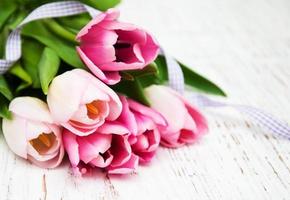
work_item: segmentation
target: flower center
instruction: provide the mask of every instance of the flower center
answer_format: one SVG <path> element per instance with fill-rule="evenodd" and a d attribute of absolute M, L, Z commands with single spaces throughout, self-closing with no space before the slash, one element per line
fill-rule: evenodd
<path fill-rule="evenodd" d="M 100 112 L 101 111 L 99 107 L 100 107 L 102 102 L 100 101 L 93 101 L 93 102 L 86 104 L 87 112 L 88 117 L 91 119 L 95 119 L 99 116 Z"/>
<path fill-rule="evenodd" d="M 117 42 L 114 46 L 115 50 L 116 62 L 127 62 L 127 57 L 131 55 L 133 51 L 132 45 L 129 43 L 121 41 L 117 41 Z"/>
<path fill-rule="evenodd" d="M 29 141 L 30 143 L 33 147 L 39 154 L 44 155 L 53 145 L 56 139 L 56 136 L 52 133 L 47 134 L 45 133 L 41 133 L 38 137 Z"/>

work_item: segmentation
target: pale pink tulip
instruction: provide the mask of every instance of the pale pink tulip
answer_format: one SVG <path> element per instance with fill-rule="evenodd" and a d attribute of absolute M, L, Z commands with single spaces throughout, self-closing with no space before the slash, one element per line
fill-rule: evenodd
<path fill-rule="evenodd" d="M 124 123 L 131 133 L 129 137 L 129 142 L 130 142 L 133 153 L 138 156 L 141 162 L 149 162 L 154 156 L 159 145 L 160 141 L 160 134 L 157 128 L 158 126 L 163 127 L 168 126 L 163 116 L 151 108 L 143 105 L 133 100 L 127 98 L 123 96 L 119 96 L 123 105 L 123 110 L 119 120 Z"/>
<path fill-rule="evenodd" d="M 7 143 L 11 150 L 16 154 L 21 157 L 29 160 L 33 163 L 41 167 L 48 168 L 54 168 L 60 164 L 64 155 L 64 151 L 61 134 L 61 128 L 54 124 L 47 107 L 46 103 L 36 98 L 30 97 L 19 97 L 12 100 L 8 109 L 12 112 L 13 120 L 3 119 L 3 133 Z"/>
<path fill-rule="evenodd" d="M 160 127 L 159 130 L 161 134 L 162 139 L 161 144 L 168 147 L 178 147 L 185 144 L 189 144 L 194 142 L 202 135 L 207 132 L 208 128 L 206 119 L 204 117 L 196 108 L 180 95 L 176 92 L 168 87 L 162 86 L 153 85 L 145 89 L 145 94 L 147 98 L 148 98 L 152 108 L 153 108 L 162 114 L 168 123 L 168 127 Z"/>
<path fill-rule="evenodd" d="M 49 88 L 47 100 L 50 111 L 54 121 L 79 136 L 86 136 L 96 131 L 98 127 L 104 124 L 105 120 L 110 121 L 116 120 L 119 116 L 122 109 L 122 105 L 116 93 L 102 82 L 88 72 L 78 69 L 68 71 L 54 78 Z"/>
<path fill-rule="evenodd" d="M 112 85 L 120 81 L 120 76 L 119 71 L 128 70 L 142 69 L 148 64 L 154 61 L 158 54 L 159 48 L 152 36 L 142 29 L 134 25 L 117 21 L 120 13 L 114 9 L 109 9 L 108 11 L 99 15 L 90 22 L 81 30 L 77 36 L 77 40 L 81 43 L 77 50 L 82 60 L 92 72 L 94 74 L 100 79 L 106 83 Z"/>

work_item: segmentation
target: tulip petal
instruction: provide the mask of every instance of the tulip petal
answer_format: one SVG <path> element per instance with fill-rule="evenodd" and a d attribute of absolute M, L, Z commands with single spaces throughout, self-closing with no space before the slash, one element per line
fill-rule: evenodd
<path fill-rule="evenodd" d="M 131 156 L 128 161 L 121 165 L 122 166 L 113 167 L 109 167 L 108 169 L 108 173 L 111 174 L 128 174 L 133 172 L 137 169 L 139 161 L 139 160 L 138 156 L 137 156 L 133 154 L 131 154 Z"/>
<path fill-rule="evenodd" d="M 116 120 L 120 115 L 122 110 L 122 104 L 117 94 L 110 88 L 102 82 L 89 73 L 83 70 L 77 69 L 76 69 L 72 71 L 74 71 L 80 75 L 84 77 L 85 77 L 93 82 L 93 84 L 105 93 L 110 96 L 109 106 L 110 108 L 110 112 L 107 118 L 107 120 L 112 121 Z"/>
<path fill-rule="evenodd" d="M 184 123 L 184 129 L 190 130 L 195 132 L 197 127 L 196 128 L 196 123 L 192 117 L 188 112 L 186 115 L 185 125 Z"/>
<path fill-rule="evenodd" d="M 99 156 L 90 161 L 90 165 L 91 164 L 95 166 L 100 168 L 104 168 L 108 166 L 109 166 L 113 159 L 113 156 L 109 154 L 107 158 L 103 158 L 105 157 L 99 155 Z"/>
<path fill-rule="evenodd" d="M 130 109 L 142 114 L 142 115 L 146 116 L 150 118 L 156 123 L 160 125 L 165 126 L 167 125 L 167 123 L 164 117 L 159 113 L 153 109 L 143 105 L 131 99 L 128 99 L 128 101 Z"/>
<path fill-rule="evenodd" d="M 18 115 L 26 119 L 30 120 L 41 121 L 49 123 L 52 123 L 53 121 L 51 117 L 46 103 L 41 100 L 37 98 L 31 97 L 19 97 L 12 100 L 9 106 L 9 110 Z"/>
<path fill-rule="evenodd" d="M 113 61 L 115 62 L 122 62 L 126 64 L 136 64 L 140 63 L 144 65 L 144 59 L 143 59 L 141 54 L 140 49 L 136 43 L 133 47 L 132 45 L 126 48 L 119 48 L 115 47 L 115 50 L 116 60 Z M 107 64 L 99 65 L 102 70 L 113 71 L 119 70 L 118 68 L 114 69 Z"/>
<path fill-rule="evenodd" d="M 61 125 L 65 128 L 72 132 L 76 135 L 81 136 L 85 136 L 89 135 L 93 133 L 97 130 L 98 126 L 97 127 L 93 127 L 85 128 L 87 127 L 80 128 L 82 127 L 73 126 L 71 123 L 67 122 L 68 123 L 62 123 Z"/>
<path fill-rule="evenodd" d="M 50 133 L 51 131 L 51 130 L 45 123 L 34 121 L 27 121 L 26 126 L 26 138 L 28 141 L 36 138 L 42 133 Z"/>
<path fill-rule="evenodd" d="M 33 156 L 28 156 L 28 159 L 33 163 L 38 166 L 42 168 L 54 168 L 60 165 L 60 164 L 63 159 L 64 155 L 65 151 L 64 153 L 64 148 L 61 146 L 59 150 L 58 155 L 56 156 L 52 159 L 45 161 L 39 161 L 32 157 Z"/>
<path fill-rule="evenodd" d="M 91 28 L 99 23 L 103 20 L 116 20 L 119 16 L 120 14 L 118 10 L 112 8 L 112 9 L 107 10 L 107 12 L 102 13 L 98 15 L 85 26 L 78 34 L 76 38 L 77 38 L 77 40 L 81 39 L 81 37 L 85 36 Z"/>
<path fill-rule="evenodd" d="M 99 65 L 99 68 L 104 70 L 107 71 L 115 71 L 132 70 L 136 70 L 141 69 L 145 67 L 145 64 L 141 62 L 128 63 L 122 62 L 110 62 L 103 64 Z"/>
<path fill-rule="evenodd" d="M 73 71 L 68 71 L 54 78 L 50 86 L 48 91 L 47 100 L 51 114 L 54 120 L 58 123 L 64 123 L 70 120 L 70 119 L 79 108 L 80 103 L 85 90 L 87 88 L 89 80 L 84 79 L 83 77 L 79 76 Z"/>
<path fill-rule="evenodd" d="M 11 120 L 3 119 L 2 126 L 3 133 L 6 141 L 10 149 L 17 155 L 23 158 L 27 159 L 27 148 L 26 131 L 25 133 L 26 127 L 26 120 L 16 115 L 13 115 L 13 120 Z"/>
<path fill-rule="evenodd" d="M 196 135 L 193 131 L 184 129 L 185 130 L 181 130 L 180 135 L 179 142 L 183 143 L 190 144 L 196 141 L 198 137 L 198 135 Z"/>
<path fill-rule="evenodd" d="M 88 33 L 80 38 L 80 43 L 81 41 L 82 46 L 93 46 L 91 45 L 104 46 L 108 45 L 112 46 L 117 42 L 118 36 L 115 31 L 105 30 L 107 29 L 100 28 L 97 26 L 93 26 Z"/>
<path fill-rule="evenodd" d="M 76 49 L 80 57 L 93 74 L 101 80 L 110 85 L 113 85 L 117 83 L 121 80 L 121 77 L 118 72 L 104 72 L 91 61 L 81 49 L 80 47 L 76 47 Z"/>
<path fill-rule="evenodd" d="M 148 139 L 145 135 L 142 134 L 142 135 L 137 136 L 137 138 L 138 138 L 136 143 L 133 146 L 132 144 L 132 148 L 134 152 L 137 151 L 145 150 L 150 147 L 148 146 L 150 145 Z"/>
<path fill-rule="evenodd" d="M 208 133 L 208 124 L 206 118 L 199 112 L 197 108 L 193 107 L 195 106 L 183 97 L 177 93 L 176 94 L 183 102 L 187 109 L 189 114 L 195 123 L 195 127 L 190 128 L 191 131 L 192 129 L 194 133 L 199 136 L 205 134 L 207 131 Z M 185 129 L 188 129 L 186 126 Z"/>
<path fill-rule="evenodd" d="M 96 148 L 98 152 L 103 153 L 105 153 L 110 148 L 112 139 L 112 135 L 105 134 L 101 134 L 95 133 L 96 134 L 92 134 L 86 137 L 86 140 L 90 143 Z"/>
<path fill-rule="evenodd" d="M 147 32 L 146 36 L 146 40 L 147 40 L 145 45 L 141 45 L 140 48 L 142 53 L 142 57 L 144 58 L 146 65 L 152 62 L 157 58 L 159 50 L 159 46 L 158 46 L 156 41 L 154 41 L 153 37 L 149 34 Z"/>
<path fill-rule="evenodd" d="M 100 27 L 108 30 L 118 30 L 129 31 L 133 31 L 137 29 L 137 26 L 129 23 L 120 22 L 118 21 L 113 21 L 105 20 L 101 22 L 97 25 Z"/>
<path fill-rule="evenodd" d="M 78 41 L 82 39 L 82 37 L 86 35 L 92 27 L 93 26 L 97 24 L 103 20 L 106 16 L 106 14 L 105 13 L 101 13 L 101 14 L 97 16 L 89 22 L 86 26 L 82 28 L 76 37 L 76 38 Z"/>
<path fill-rule="evenodd" d="M 116 60 L 115 51 L 114 47 L 111 45 L 106 46 L 88 45 L 83 45 L 79 48 L 81 48 L 82 52 L 84 52 L 87 58 L 96 65 L 102 70 L 106 70 L 101 67 L 102 65 L 103 64 L 115 61 Z"/>
<path fill-rule="evenodd" d="M 108 122 L 104 123 L 101 127 L 98 128 L 96 132 L 98 133 L 105 134 L 109 134 L 124 135 L 130 133 L 130 131 L 122 124 L 116 121 L 114 122 Z"/>
<path fill-rule="evenodd" d="M 136 154 L 139 158 L 139 162 L 142 164 L 145 164 L 151 161 L 156 154 L 156 152 L 154 151 L 150 151 L 148 152 L 139 152 Z"/>
<path fill-rule="evenodd" d="M 120 166 L 127 162 L 130 159 L 132 151 L 129 143 L 125 137 L 123 136 L 118 135 L 114 135 L 113 138 L 110 151 L 114 158 L 111 164 L 112 167 L 115 167 Z"/>
<path fill-rule="evenodd" d="M 181 100 L 173 94 L 166 90 L 164 86 L 159 86 L 153 85 L 145 89 L 145 94 L 150 103 L 151 107 L 159 112 L 166 119 L 168 123 L 167 132 L 176 132 L 180 131 L 183 127 L 185 122 L 185 117 L 187 112 L 186 108 Z"/>
<path fill-rule="evenodd" d="M 90 138 L 88 137 L 79 137 L 78 136 L 77 141 L 79 145 L 79 151 L 81 160 L 86 164 L 99 157 L 100 155 L 101 157 L 100 153 L 103 153 L 109 148 L 111 140 L 111 136 L 109 135 L 95 134 L 94 136 Z M 96 144 L 100 144 L 98 145 L 93 145 L 90 141 L 92 138 L 98 140 L 93 142 Z M 106 162 L 104 159 L 104 163 Z"/>
<path fill-rule="evenodd" d="M 146 43 L 147 35 L 145 31 L 137 28 L 136 26 L 135 29 L 135 30 L 126 31 L 128 30 L 122 30 L 116 29 L 115 31 L 118 36 L 118 40 L 119 40 L 123 42 L 130 42 L 132 44 L 136 43 L 140 44 L 144 44 Z"/>
<path fill-rule="evenodd" d="M 79 146 L 76 139 L 77 136 L 73 134 L 69 131 L 65 129 L 63 132 L 63 141 L 64 147 L 68 155 L 70 162 L 71 163 L 73 167 L 75 167 L 79 164 L 80 160 L 79 153 Z"/>
<path fill-rule="evenodd" d="M 145 116 L 139 114 L 135 114 L 136 121 L 138 126 L 138 130 L 137 134 L 139 135 L 142 134 L 148 130 L 152 130 L 156 128 L 156 124 L 153 121 L 153 120 Z"/>
<path fill-rule="evenodd" d="M 196 125 L 196 129 L 194 131 L 195 134 L 199 137 L 199 136 L 204 134 L 208 132 L 208 124 L 206 118 L 191 104 L 185 100 L 184 101 L 184 102 L 189 113 L 194 121 Z"/>
<path fill-rule="evenodd" d="M 119 96 L 123 106 L 122 112 L 118 120 L 119 121 L 122 123 L 129 129 L 130 133 L 136 135 L 138 130 L 136 120 L 134 114 L 130 111 L 128 102 L 126 97 L 121 95 Z"/>
<path fill-rule="evenodd" d="M 89 83 L 83 95 L 83 97 L 80 103 L 83 104 L 87 104 L 92 102 L 96 100 L 109 102 L 110 98 L 104 91 L 97 88 L 95 84 Z"/>
<path fill-rule="evenodd" d="M 160 141 L 161 137 L 159 131 L 156 129 L 152 130 L 154 131 L 150 131 L 146 132 L 146 135 L 148 139 L 150 145 L 148 149 L 146 150 L 149 151 L 155 151 L 159 146 Z"/>
<path fill-rule="evenodd" d="M 147 131 L 142 134 L 143 135 L 136 136 L 137 140 L 137 142 L 136 142 L 131 145 L 132 149 L 132 150 L 139 158 L 141 163 L 146 163 L 151 161 L 155 154 L 158 147 L 159 147 L 160 141 L 160 134 L 158 130 L 156 129 L 148 131 Z"/>

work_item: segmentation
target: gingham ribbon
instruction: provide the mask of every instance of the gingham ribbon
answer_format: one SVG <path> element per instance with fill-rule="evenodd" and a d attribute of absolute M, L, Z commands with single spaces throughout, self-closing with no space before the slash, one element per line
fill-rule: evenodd
<path fill-rule="evenodd" d="M 267 129 L 272 133 L 278 136 L 286 138 L 290 141 L 290 129 L 289 125 L 285 122 L 277 119 L 272 115 L 260 109 L 258 109 L 254 107 L 243 105 L 230 104 L 217 101 L 214 101 L 205 96 L 193 93 L 191 93 L 191 99 L 195 102 L 198 107 L 212 107 L 216 108 L 223 107 L 229 107 L 233 108 L 242 113 L 247 115 L 253 119 L 256 123 Z"/>
<path fill-rule="evenodd" d="M 47 18 L 68 16 L 82 13 L 87 12 L 93 17 L 100 13 L 100 11 L 94 9 L 77 1 L 66 1 L 60 2 L 50 3 L 43 5 L 36 9 L 27 16 L 23 21 L 9 36 L 6 45 L 6 50 L 5 59 L 0 59 L 0 74 L 4 74 L 11 66 L 21 58 L 21 42 L 20 33 L 22 28 L 25 24 L 35 20 Z M 277 119 L 271 115 L 259 109 L 248 106 L 242 105 L 227 104 L 222 102 L 214 101 L 205 96 L 193 93 L 191 93 L 191 99 L 196 102 L 198 106 L 203 107 L 213 107 L 217 108 L 222 107 L 231 107 L 237 110 L 242 113 L 246 114 L 256 121 L 260 125 L 270 130 L 275 135 L 281 136 L 290 140 L 290 128 L 288 124 L 284 122 Z M 166 62 L 168 67 L 169 85 L 171 87 L 180 93 L 183 94 L 185 90 L 184 81 L 184 77 L 181 69 L 179 65 L 175 59 L 170 56 L 162 49 L 161 54 L 165 56 Z"/>

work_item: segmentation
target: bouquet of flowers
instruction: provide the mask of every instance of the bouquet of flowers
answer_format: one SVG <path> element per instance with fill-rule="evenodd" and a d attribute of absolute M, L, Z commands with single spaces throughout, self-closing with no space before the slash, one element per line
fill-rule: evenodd
<path fill-rule="evenodd" d="M 224 92 L 216 85 L 173 58 L 169 57 L 150 33 L 135 25 L 119 21 L 119 11 L 113 8 L 120 0 L 87 0 L 62 2 L 45 0 L 0 0 L 0 55 L 5 58 L 0 61 L 0 114 L 2 121 L 2 131 L 9 147 L 17 155 L 41 167 L 48 168 L 58 167 L 67 153 L 74 173 L 80 175 L 97 168 L 105 170 L 109 173 L 122 174 L 133 172 L 141 164 L 150 162 L 160 146 L 174 148 L 193 143 L 208 131 L 207 120 L 191 102 L 184 98 L 178 87 L 171 88 L 170 81 L 174 80 L 173 68 L 177 66 L 183 75 L 183 80 L 190 89 L 215 95 L 225 96 Z M 17 51 L 17 44 L 21 45 L 21 52 Z M 21 44 L 17 35 L 21 36 Z"/>

